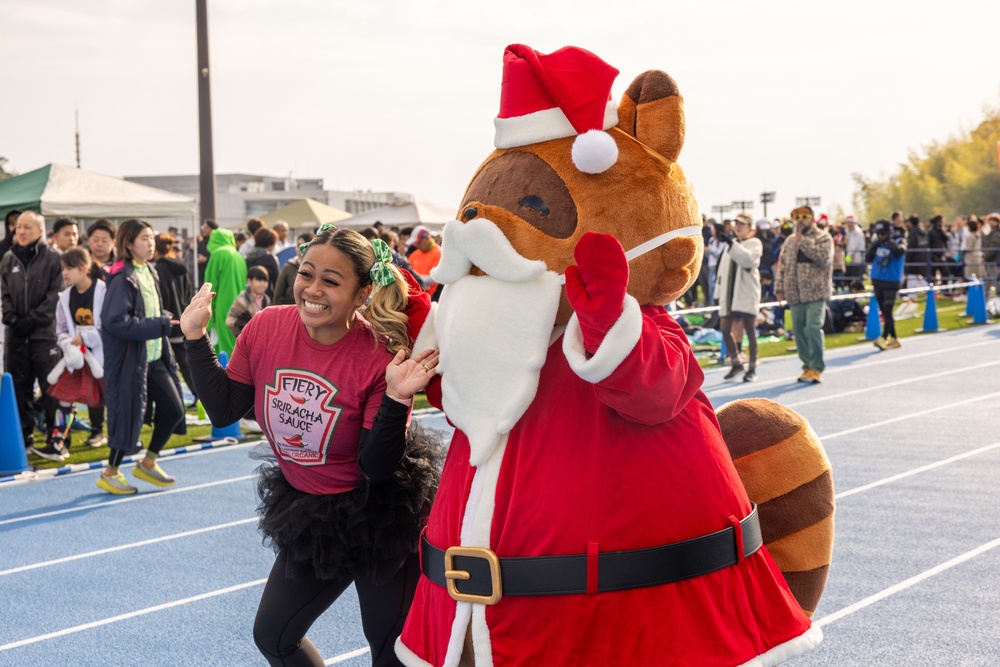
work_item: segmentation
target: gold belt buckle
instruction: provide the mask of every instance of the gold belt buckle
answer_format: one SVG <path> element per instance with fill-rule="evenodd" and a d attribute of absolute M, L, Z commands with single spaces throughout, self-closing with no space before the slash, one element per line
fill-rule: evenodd
<path fill-rule="evenodd" d="M 502 597 L 500 566 L 499 560 L 495 553 L 484 547 L 466 547 L 454 546 L 447 549 L 445 553 L 445 571 L 444 575 L 447 580 L 447 589 L 450 596 L 456 601 L 490 605 L 496 605 Z M 492 594 L 488 596 L 465 593 L 460 592 L 457 587 L 456 580 L 469 580 L 471 575 L 468 571 L 454 569 L 454 559 L 457 556 L 481 558 L 489 564 L 492 588 Z"/>

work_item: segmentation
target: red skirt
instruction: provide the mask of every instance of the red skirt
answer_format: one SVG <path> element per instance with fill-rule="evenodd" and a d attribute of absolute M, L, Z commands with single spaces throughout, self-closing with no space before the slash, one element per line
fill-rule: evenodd
<path fill-rule="evenodd" d="M 56 399 L 68 403 L 78 403 L 91 407 L 104 407 L 104 393 L 103 380 L 94 378 L 89 366 L 85 364 L 82 369 L 71 372 L 65 369 L 56 383 L 49 386 L 46 393 Z"/>

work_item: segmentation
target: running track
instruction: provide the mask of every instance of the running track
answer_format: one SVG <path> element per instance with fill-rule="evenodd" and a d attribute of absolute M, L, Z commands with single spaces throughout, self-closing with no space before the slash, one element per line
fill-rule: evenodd
<path fill-rule="evenodd" d="M 824 442 L 833 466 L 838 501 L 836 547 L 826 593 L 814 618 L 827 635 L 819 649 L 788 664 L 798 667 L 816 665 L 1000 665 L 1000 486 L 996 478 L 1000 468 L 1000 326 L 987 326 L 904 339 L 903 349 L 880 353 L 868 344 L 828 352 L 823 385 L 807 386 L 793 382 L 799 371 L 796 357 L 764 360 L 756 384 L 724 384 L 721 369 L 708 371 L 704 389 L 716 406 L 744 396 L 765 396 L 804 413 Z M 260 543 L 254 524 L 253 462 L 246 456 L 252 445 L 242 444 L 164 459 L 164 467 L 180 480 L 174 488 L 163 491 L 137 481 L 139 495 L 113 498 L 95 489 L 96 471 L 0 487 L 0 665 L 262 665 L 251 638 L 252 616 L 273 556 Z M 318 621 L 310 636 L 330 664 L 356 666 L 370 664 L 352 590 Z M 432 412 L 424 422 L 441 428 L 443 420 Z"/>

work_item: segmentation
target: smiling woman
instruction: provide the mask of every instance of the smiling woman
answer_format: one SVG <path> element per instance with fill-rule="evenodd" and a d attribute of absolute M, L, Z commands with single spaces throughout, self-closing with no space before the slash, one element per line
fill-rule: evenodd
<path fill-rule="evenodd" d="M 412 277 L 393 266 L 387 249 L 353 231 L 324 226 L 305 248 L 293 289 L 295 305 L 267 307 L 252 317 L 240 335 L 227 369 L 221 369 L 205 333 L 211 313 L 211 284 L 202 287 L 180 319 L 192 365 L 194 385 L 214 425 L 230 424 L 253 409 L 277 464 L 262 466 L 259 483 L 261 530 L 277 556 L 258 609 L 253 638 L 270 664 L 324 664 L 304 633 L 353 581 L 362 602 L 363 620 L 375 665 L 396 665 L 391 643 L 399 634 L 419 575 L 417 544 L 437 482 L 437 444 L 405 435 L 413 395 L 434 378 L 439 354 L 431 349 L 408 358 L 412 340 L 408 327 L 409 318 L 423 318 L 430 307 L 430 296 L 419 289 Z"/>

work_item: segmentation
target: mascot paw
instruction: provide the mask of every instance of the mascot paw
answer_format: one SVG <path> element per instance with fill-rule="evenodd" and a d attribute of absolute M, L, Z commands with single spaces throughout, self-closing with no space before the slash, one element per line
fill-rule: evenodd
<path fill-rule="evenodd" d="M 565 276 L 567 297 L 578 318 L 587 351 L 594 354 L 607 333 L 621 316 L 629 278 L 629 269 L 625 253 L 619 241 L 609 234 L 588 232 L 581 237 L 574 251 L 577 264 L 567 267 Z"/>

